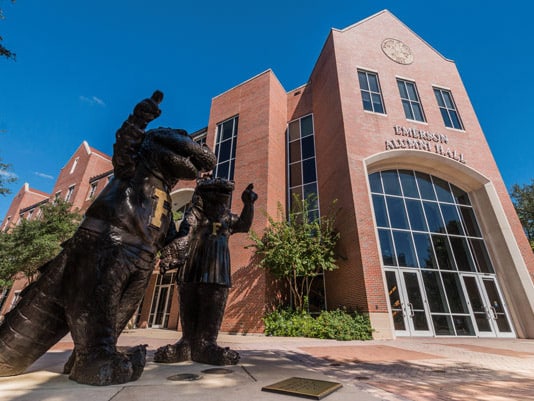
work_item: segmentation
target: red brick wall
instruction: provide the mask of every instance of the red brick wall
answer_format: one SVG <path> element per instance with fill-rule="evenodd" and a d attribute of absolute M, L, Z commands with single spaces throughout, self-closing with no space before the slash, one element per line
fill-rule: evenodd
<path fill-rule="evenodd" d="M 239 195 L 251 181 L 260 197 L 256 203 L 256 212 L 252 229 L 260 233 L 267 224 L 265 212 L 275 216 L 278 202 L 284 202 L 285 196 L 285 147 L 285 132 L 287 112 L 286 93 L 272 72 L 267 71 L 213 99 L 209 121 L 207 143 L 211 146 L 214 142 L 217 123 L 239 114 L 239 120 L 235 172 L 235 193 L 231 210 L 238 215 L 243 207 Z M 235 234 L 230 240 L 230 249 L 232 261 L 232 278 L 233 284 L 221 331 L 234 332 L 255 332 L 263 330 L 261 320 L 265 306 L 269 301 L 267 294 L 266 278 L 264 272 L 251 264 L 252 252 L 244 247 L 251 243 L 246 234 Z"/>

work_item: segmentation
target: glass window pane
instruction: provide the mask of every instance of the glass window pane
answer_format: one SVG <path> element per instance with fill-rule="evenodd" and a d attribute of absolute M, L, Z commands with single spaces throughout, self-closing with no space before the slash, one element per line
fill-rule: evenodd
<path fill-rule="evenodd" d="M 301 152 L 300 141 L 294 141 L 289 144 L 289 162 L 291 163 L 296 162 L 301 160 Z"/>
<path fill-rule="evenodd" d="M 400 266 L 413 267 L 417 267 L 417 260 L 416 262 L 414 247 L 411 234 L 409 232 L 401 231 L 393 231 L 393 234 L 395 243 L 397 259 Z"/>
<path fill-rule="evenodd" d="M 396 195 L 401 195 L 401 189 L 397 172 L 396 170 L 390 170 L 388 171 L 384 171 L 381 173 L 384 187 L 385 194 Z"/>
<path fill-rule="evenodd" d="M 394 322 L 394 326 L 395 330 L 399 330 L 404 331 L 406 328 L 402 309 L 402 305 L 400 299 L 400 294 L 398 285 L 397 280 L 396 273 L 392 271 L 386 271 L 385 273 L 390 303 L 392 315 Z"/>
<path fill-rule="evenodd" d="M 470 205 L 468 194 L 464 191 L 452 184 L 451 185 L 451 186 L 456 203 L 464 205 Z"/>
<path fill-rule="evenodd" d="M 431 239 L 428 234 L 414 233 L 413 235 L 417 254 L 419 261 L 419 266 L 422 268 L 433 269 L 437 269 L 437 263 L 434 255 L 433 250 Z"/>
<path fill-rule="evenodd" d="M 218 158 L 218 162 L 222 162 L 226 161 L 230 159 L 230 155 L 232 140 L 228 140 L 220 143 L 220 152 Z"/>
<path fill-rule="evenodd" d="M 230 120 L 225 122 L 224 122 L 222 126 L 222 136 L 221 140 L 223 140 L 231 138 L 233 133 L 233 119 Z"/>
<path fill-rule="evenodd" d="M 449 109 L 453 109 L 454 110 L 455 108 L 453 104 L 451 96 L 449 92 L 447 91 L 442 91 L 443 99 L 445 103 L 445 107 Z"/>
<path fill-rule="evenodd" d="M 302 185 L 301 163 L 293 163 L 295 164 L 291 164 L 289 169 L 290 171 L 290 187 L 293 187 Z"/>
<path fill-rule="evenodd" d="M 399 170 L 399 175 L 404 196 L 416 198 L 419 198 L 419 194 L 417 188 L 416 180 L 412 171 L 403 170 Z"/>
<path fill-rule="evenodd" d="M 442 270 L 456 270 L 453 257 L 451 248 L 448 240 L 446 236 L 440 235 L 432 235 L 432 241 L 434 246 L 434 250 L 438 263 L 439 268 Z"/>
<path fill-rule="evenodd" d="M 453 203 L 454 199 L 450 190 L 447 182 L 439 178 L 435 177 L 433 177 L 433 179 L 435 186 L 436 193 L 439 201 Z"/>
<path fill-rule="evenodd" d="M 464 232 L 461 223 L 459 214 L 455 205 L 445 204 L 440 204 L 440 206 L 445 222 L 446 229 L 449 234 L 460 235 L 464 235 Z"/>
<path fill-rule="evenodd" d="M 445 102 L 444 104 L 443 98 L 441 94 L 441 91 L 437 89 L 434 89 L 434 91 L 436 98 L 438 104 L 440 108 L 441 108 L 445 107 Z"/>
<path fill-rule="evenodd" d="M 406 83 L 409 99 L 414 101 L 418 101 L 418 97 L 416 91 L 415 86 L 413 83 L 409 82 Z"/>
<path fill-rule="evenodd" d="M 394 258 L 393 244 L 390 230 L 379 229 L 379 238 L 383 263 L 385 265 L 392 266 L 396 266 L 395 256 Z"/>
<path fill-rule="evenodd" d="M 438 204 L 439 203 L 423 201 L 423 204 L 429 228 L 429 231 L 439 233 L 446 233 L 445 229 Z"/>
<path fill-rule="evenodd" d="M 362 92 L 362 98 L 364 110 L 371 111 L 373 111 L 373 107 L 371 101 L 371 96 L 369 92 Z"/>
<path fill-rule="evenodd" d="M 402 198 L 387 196 L 386 200 L 389 213 L 392 228 L 409 229 L 407 218 L 404 205 L 404 202 Z"/>
<path fill-rule="evenodd" d="M 432 319 L 436 335 L 442 335 L 446 336 L 455 334 L 454 331 L 451 316 L 447 315 L 432 315 Z"/>
<path fill-rule="evenodd" d="M 461 206 L 460 210 L 463 222 L 468 236 L 481 237 L 481 233 L 475 217 L 473 209 L 471 207 L 467 207 Z"/>
<path fill-rule="evenodd" d="M 421 201 L 419 200 L 406 199 L 406 205 L 410 222 L 411 229 L 417 231 L 428 231 L 428 230 L 423 212 Z"/>
<path fill-rule="evenodd" d="M 370 175 L 369 176 L 369 180 L 371 191 L 372 192 L 379 193 L 383 193 L 382 185 L 379 171 Z"/>
<path fill-rule="evenodd" d="M 319 208 L 318 199 L 317 183 L 315 182 L 313 183 L 304 185 L 303 187 L 304 199 L 308 200 L 308 205 L 310 210 Z"/>
<path fill-rule="evenodd" d="M 427 174 L 416 172 L 416 177 L 420 193 L 423 199 L 435 200 L 436 198 L 431 180 L 429 175 Z"/>
<path fill-rule="evenodd" d="M 475 333 L 471 318 L 470 316 L 466 316 L 452 315 L 456 331 L 456 335 L 461 336 L 474 336 Z"/>
<path fill-rule="evenodd" d="M 289 129 L 288 127 L 289 133 L 289 141 L 293 141 L 299 139 L 300 139 L 300 127 L 299 120 L 296 120 L 289 123 Z"/>
<path fill-rule="evenodd" d="M 402 100 L 402 103 L 405 115 L 407 119 L 411 119 L 413 120 L 414 118 L 411 107 L 410 103 L 406 100 Z"/>
<path fill-rule="evenodd" d="M 452 123 L 452 127 L 458 129 L 462 129 L 462 126 L 457 113 L 455 110 L 450 110 L 449 113 Z"/>
<path fill-rule="evenodd" d="M 452 313 L 469 313 L 463 290 L 460 282 L 459 275 L 455 273 L 442 273 L 442 277 L 449 303 L 450 309 Z"/>
<path fill-rule="evenodd" d="M 490 260 L 486 247 L 483 240 L 479 239 L 469 239 L 477 267 L 479 272 L 486 273 L 495 273 Z"/>
<path fill-rule="evenodd" d="M 418 121 L 424 121 L 424 117 L 422 111 L 422 109 L 419 103 L 413 103 L 412 105 L 413 107 L 414 119 Z"/>
<path fill-rule="evenodd" d="M 440 276 L 438 272 L 428 271 L 423 271 L 422 274 L 424 285 L 431 312 L 436 313 L 448 313 L 449 311 L 446 298 L 444 289 L 441 280 Z"/>
<path fill-rule="evenodd" d="M 400 97 L 403 99 L 407 99 L 408 97 L 407 91 L 406 90 L 404 81 L 400 81 L 400 80 L 396 83 L 398 83 L 399 93 L 400 91 Z"/>
<path fill-rule="evenodd" d="M 298 205 L 293 204 L 296 203 L 294 202 L 299 203 L 303 200 L 302 187 L 300 186 L 290 189 L 290 208 L 293 212 L 293 210 L 298 210 Z M 297 209 L 295 209 L 295 205 L 297 208 Z"/>
<path fill-rule="evenodd" d="M 372 94 L 372 98 L 373 106 L 374 111 L 378 113 L 383 113 L 384 111 L 382 104 L 382 100 L 380 95 L 378 94 Z"/>
<path fill-rule="evenodd" d="M 301 136 L 304 137 L 313 134 L 313 122 L 312 115 L 307 115 L 309 116 L 304 117 L 300 120 L 301 122 Z"/>
<path fill-rule="evenodd" d="M 378 81 L 377 77 L 376 75 L 372 73 L 368 73 L 367 75 L 369 80 L 369 87 L 372 92 L 379 92 Z"/>
<path fill-rule="evenodd" d="M 476 271 L 472 257 L 467 242 L 465 238 L 457 237 L 450 237 L 450 240 L 456 261 L 457 266 L 459 270 L 464 271 Z"/>
<path fill-rule="evenodd" d="M 362 72 L 358 72 L 358 76 L 360 87 L 361 89 L 365 90 L 369 90 L 368 82 L 367 81 L 366 73 Z"/>
<path fill-rule="evenodd" d="M 382 227 L 389 227 L 386 210 L 384 197 L 381 195 L 372 195 L 375 217 L 377 226 Z"/>
<path fill-rule="evenodd" d="M 311 158 L 313 159 L 309 159 L 302 162 L 303 174 L 303 183 L 308 183 L 313 182 L 317 180 L 316 176 L 315 159 L 316 158 Z"/>
<path fill-rule="evenodd" d="M 229 179 L 229 174 L 230 162 L 223 162 L 225 163 L 218 164 L 217 167 L 216 177 L 225 178 Z"/>
<path fill-rule="evenodd" d="M 308 136 L 302 139 L 302 158 L 303 160 L 315 156 L 314 141 L 314 136 Z"/>
<path fill-rule="evenodd" d="M 441 114 L 445 125 L 447 127 L 452 128 L 453 126 L 451 121 L 447 110 L 445 109 L 440 109 Z"/>

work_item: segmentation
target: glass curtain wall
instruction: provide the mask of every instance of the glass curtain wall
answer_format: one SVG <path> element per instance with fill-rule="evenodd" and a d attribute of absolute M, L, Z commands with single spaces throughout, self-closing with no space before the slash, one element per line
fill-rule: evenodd
<path fill-rule="evenodd" d="M 387 170 L 369 175 L 369 180 L 382 259 L 390 300 L 393 321 L 397 335 L 498 336 L 514 336 L 495 274 L 475 213 L 467 193 L 454 185 L 434 176 L 420 172 L 405 170 Z"/>

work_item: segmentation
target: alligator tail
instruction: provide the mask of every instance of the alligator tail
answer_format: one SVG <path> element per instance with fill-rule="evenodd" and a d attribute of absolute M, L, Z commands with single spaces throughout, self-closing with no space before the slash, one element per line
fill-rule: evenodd
<path fill-rule="evenodd" d="M 61 294 L 63 274 L 67 257 L 65 250 L 55 258 L 43 265 L 39 270 L 41 274 L 37 280 L 22 291 L 21 298 L 15 308 L 5 315 L 5 319 L 0 327 L 0 376 L 10 376 L 22 373 L 35 361 L 70 331 L 67 325 Z"/>

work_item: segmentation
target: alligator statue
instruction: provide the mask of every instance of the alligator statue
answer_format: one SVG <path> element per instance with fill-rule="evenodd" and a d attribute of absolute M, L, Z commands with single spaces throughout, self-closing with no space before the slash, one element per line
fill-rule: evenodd
<path fill-rule="evenodd" d="M 25 371 L 30 365 L 70 331 L 74 344 L 74 350 L 64 369 L 71 379 L 80 383 L 95 385 L 119 384 L 138 379 L 142 373 L 146 359 L 146 345 L 141 345 L 124 350 L 117 349 L 117 339 L 140 303 L 154 268 L 158 251 L 177 236 L 172 216 L 170 191 L 179 179 L 195 180 L 201 173 L 213 170 L 217 158 L 207 147 L 197 144 L 184 130 L 168 128 L 145 130 L 148 124 L 160 115 L 159 105 L 164 95 L 156 90 L 151 98 L 141 101 L 116 133 L 113 158 L 114 176 L 88 209 L 82 222 L 72 238 L 65 242 L 59 255 L 42 266 L 38 279 L 24 290 L 16 307 L 7 314 L 0 328 L 0 376 L 16 375 Z"/>

